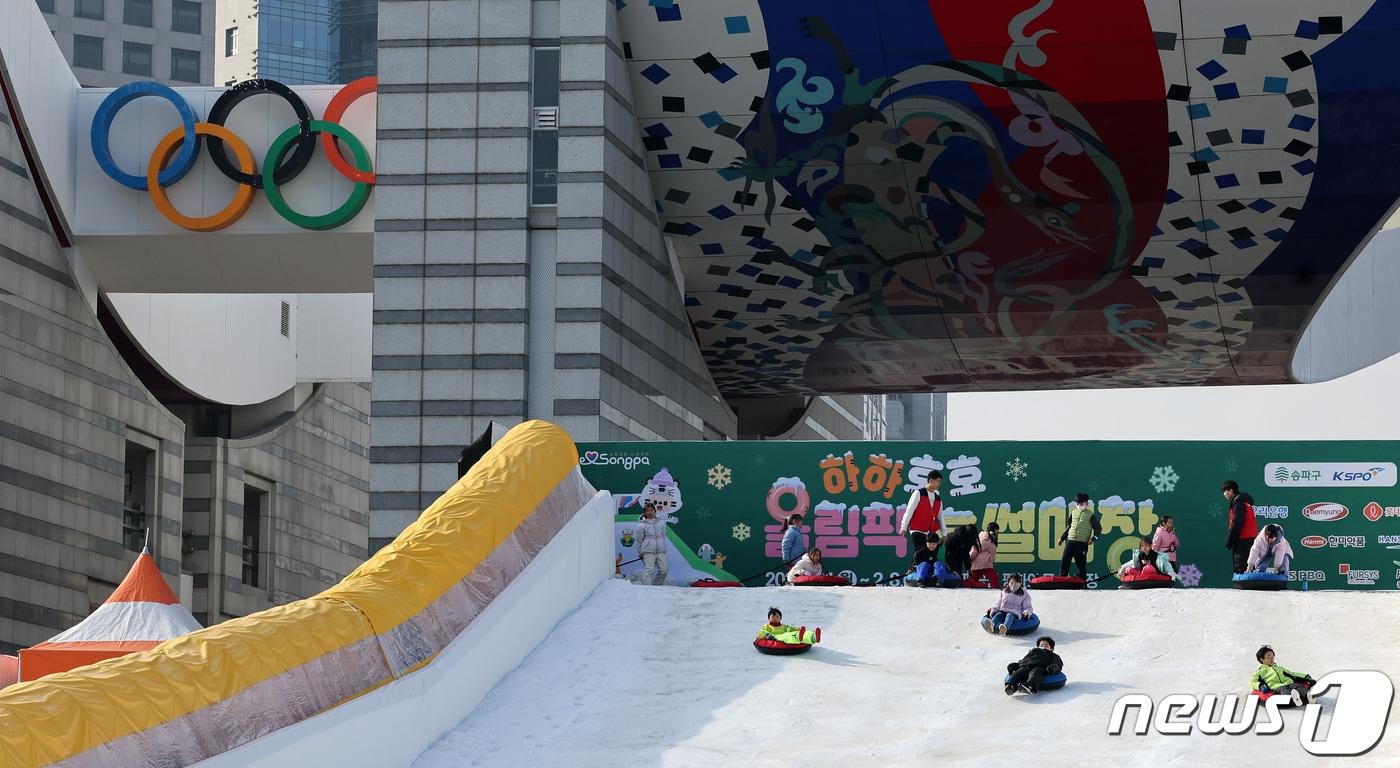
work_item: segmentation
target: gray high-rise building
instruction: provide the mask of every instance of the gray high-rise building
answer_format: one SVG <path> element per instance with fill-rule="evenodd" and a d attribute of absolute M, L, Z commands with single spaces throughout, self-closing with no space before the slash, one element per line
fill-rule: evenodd
<path fill-rule="evenodd" d="M 252 78 L 270 78 L 290 85 L 340 83 L 375 74 L 377 55 L 377 0 L 310 0 L 304 3 L 285 0 L 217 0 L 215 79 L 217 83 L 228 84 Z"/>
<path fill-rule="evenodd" d="M 214 77 L 213 45 L 214 33 L 213 3 L 200 0 L 38 0 L 38 5 L 79 82 L 85 86 L 104 87 L 142 80 L 153 80 L 174 84 L 212 84 Z"/>

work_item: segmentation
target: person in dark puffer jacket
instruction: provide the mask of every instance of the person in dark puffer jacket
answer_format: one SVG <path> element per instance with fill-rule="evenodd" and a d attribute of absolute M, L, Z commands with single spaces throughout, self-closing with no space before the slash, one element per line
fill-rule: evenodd
<path fill-rule="evenodd" d="M 1041 683 L 1046 676 L 1058 673 L 1063 671 L 1063 660 L 1054 652 L 1055 642 L 1050 636 L 1043 636 L 1037 639 L 1036 647 L 1030 650 L 1020 661 L 1008 664 L 1007 670 L 1011 677 L 1004 690 L 1007 696 L 1013 695 L 1018 689 L 1028 693 L 1039 693 Z"/>

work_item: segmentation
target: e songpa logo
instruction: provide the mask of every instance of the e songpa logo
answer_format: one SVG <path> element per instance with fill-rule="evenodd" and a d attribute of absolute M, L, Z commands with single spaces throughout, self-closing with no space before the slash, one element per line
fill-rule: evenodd
<path fill-rule="evenodd" d="M 631 470 L 638 467 L 645 467 L 650 465 L 649 455 L 641 454 L 611 454 L 588 449 L 581 455 L 579 460 L 580 466 L 605 465 L 621 465 L 624 470 Z"/>

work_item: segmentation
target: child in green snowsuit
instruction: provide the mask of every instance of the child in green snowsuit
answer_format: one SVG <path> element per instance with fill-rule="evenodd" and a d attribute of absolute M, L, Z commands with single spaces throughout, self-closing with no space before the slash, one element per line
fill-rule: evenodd
<path fill-rule="evenodd" d="M 1291 671 L 1275 663 L 1275 652 L 1268 646 L 1263 646 L 1255 653 L 1260 666 L 1251 678 L 1252 689 L 1259 692 L 1288 697 L 1294 706 L 1299 706 L 1305 701 L 1312 701 L 1309 691 L 1315 681 L 1310 675 Z"/>
<path fill-rule="evenodd" d="M 820 641 L 820 629 L 811 635 L 806 634 L 805 627 L 794 627 L 783 623 L 781 610 L 771 607 L 768 612 L 768 622 L 762 626 L 757 635 L 757 639 L 770 639 L 789 644 L 812 644 Z"/>

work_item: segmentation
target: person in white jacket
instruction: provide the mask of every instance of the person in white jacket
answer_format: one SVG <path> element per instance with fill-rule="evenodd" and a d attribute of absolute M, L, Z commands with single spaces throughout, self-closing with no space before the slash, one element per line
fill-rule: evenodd
<path fill-rule="evenodd" d="M 650 501 L 643 506 L 643 516 L 638 522 L 635 535 L 637 550 L 643 561 L 641 583 L 648 585 L 657 585 L 664 584 L 668 575 L 667 553 L 668 547 L 665 524 L 657 520 L 655 507 Z"/>
<path fill-rule="evenodd" d="M 819 576 L 824 574 L 821 563 L 821 550 L 817 548 L 812 548 L 797 561 L 787 574 L 787 579 L 790 584 L 798 576 Z"/>

